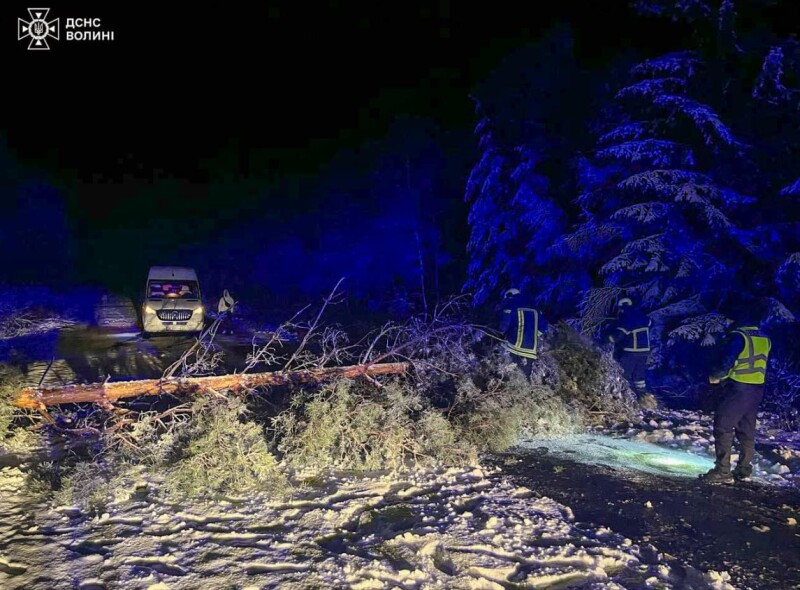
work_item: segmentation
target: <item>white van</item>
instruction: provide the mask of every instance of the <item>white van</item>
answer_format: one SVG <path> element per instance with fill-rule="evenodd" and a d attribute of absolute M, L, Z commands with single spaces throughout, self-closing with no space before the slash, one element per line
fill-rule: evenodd
<path fill-rule="evenodd" d="M 194 269 L 183 267 L 169 267 L 153 266 L 149 271 L 142 310 L 143 335 L 147 336 L 154 333 L 179 332 L 201 332 L 204 326 L 204 313 L 198 279 Z"/>

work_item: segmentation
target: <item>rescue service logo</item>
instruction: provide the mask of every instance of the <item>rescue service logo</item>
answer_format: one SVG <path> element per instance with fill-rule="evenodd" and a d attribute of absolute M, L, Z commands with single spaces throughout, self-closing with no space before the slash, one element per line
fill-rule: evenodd
<path fill-rule="evenodd" d="M 20 18 L 18 20 L 18 40 L 30 38 L 28 50 L 49 50 L 48 37 L 59 41 L 59 19 L 56 18 L 47 22 L 47 18 L 50 8 L 28 8 L 28 12 L 30 17 L 30 22 Z"/>
<path fill-rule="evenodd" d="M 60 17 L 48 20 L 50 8 L 27 8 L 30 19 L 18 18 L 18 41 L 29 40 L 27 50 L 51 50 L 47 40 L 61 41 Z M 86 18 L 79 18 L 69 17 L 64 19 L 65 23 L 63 41 L 67 42 L 100 41 L 114 41 L 115 32 L 104 28 L 101 19 L 96 17 Z"/>

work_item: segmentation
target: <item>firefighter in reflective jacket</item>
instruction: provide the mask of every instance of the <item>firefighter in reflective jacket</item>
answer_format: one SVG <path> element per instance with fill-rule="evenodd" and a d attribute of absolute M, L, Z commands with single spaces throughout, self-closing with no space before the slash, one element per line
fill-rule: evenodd
<path fill-rule="evenodd" d="M 713 483 L 747 479 L 751 475 L 757 414 L 759 405 L 763 397 L 768 358 L 771 348 L 771 341 L 755 323 L 739 322 L 721 345 L 727 353 L 721 357 L 721 363 L 709 374 L 709 383 L 721 385 L 721 395 L 714 411 L 715 467 L 700 478 Z M 731 458 L 734 435 L 739 439 L 740 455 L 735 469 L 731 473 Z"/>
<path fill-rule="evenodd" d="M 500 329 L 505 337 L 504 347 L 508 350 L 513 359 L 528 377 L 532 374 L 533 363 L 540 350 L 542 338 L 549 328 L 547 322 L 540 312 L 534 308 L 521 293 L 519 289 L 511 288 L 504 293 L 503 300 L 501 307 Z"/>
<path fill-rule="evenodd" d="M 608 332 L 607 338 L 614 346 L 615 355 L 623 369 L 625 377 L 640 399 L 646 392 L 646 377 L 647 361 L 650 351 L 650 336 L 649 329 L 652 322 L 643 312 L 634 306 L 631 298 L 621 298 L 617 304 L 617 320 Z"/>

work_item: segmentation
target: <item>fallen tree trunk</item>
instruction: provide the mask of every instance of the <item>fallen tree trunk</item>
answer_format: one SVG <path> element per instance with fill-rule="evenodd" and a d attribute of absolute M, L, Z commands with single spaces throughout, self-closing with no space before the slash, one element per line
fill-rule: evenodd
<path fill-rule="evenodd" d="M 46 406 L 75 403 L 91 403 L 106 404 L 120 399 L 152 395 L 202 393 L 212 391 L 230 391 L 239 392 L 262 386 L 317 382 L 338 377 L 348 377 L 369 376 L 404 373 L 409 367 L 409 363 L 399 362 L 370 365 L 358 365 L 298 371 L 282 371 L 248 374 L 230 374 L 215 376 L 111 382 L 38 389 L 34 388 L 21 389 L 14 402 L 15 407 L 30 409 L 41 409 Z"/>

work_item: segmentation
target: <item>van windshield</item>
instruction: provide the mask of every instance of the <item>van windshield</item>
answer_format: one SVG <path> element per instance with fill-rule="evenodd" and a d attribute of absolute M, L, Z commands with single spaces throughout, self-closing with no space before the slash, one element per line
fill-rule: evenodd
<path fill-rule="evenodd" d="M 150 299 L 199 299 L 199 291 L 197 281 L 182 281 L 172 280 L 166 281 L 156 280 L 152 280 L 148 282 L 147 297 Z"/>

